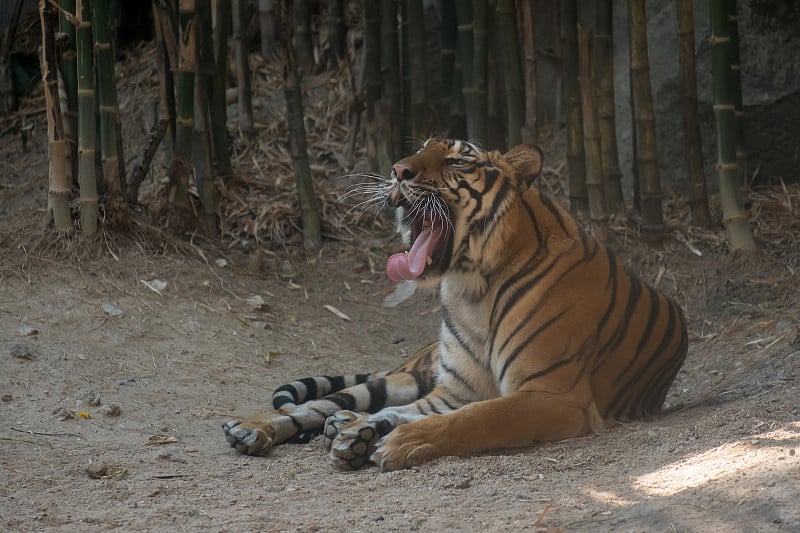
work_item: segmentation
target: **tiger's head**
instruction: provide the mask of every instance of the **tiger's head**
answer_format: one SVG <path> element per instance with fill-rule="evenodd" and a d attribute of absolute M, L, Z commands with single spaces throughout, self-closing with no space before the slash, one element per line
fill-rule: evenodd
<path fill-rule="evenodd" d="M 535 177 L 541 172 L 543 155 L 539 148 L 532 145 L 521 145 L 505 153 L 484 151 L 472 143 L 457 140 L 431 139 L 415 154 L 396 163 L 393 167 L 386 194 L 390 204 L 396 206 L 397 228 L 410 248 L 408 252 L 392 255 L 387 262 L 387 275 L 395 282 L 420 279 L 435 280 L 457 266 L 466 270 L 482 250 L 482 244 L 489 238 L 509 206 L 528 188 Z"/>

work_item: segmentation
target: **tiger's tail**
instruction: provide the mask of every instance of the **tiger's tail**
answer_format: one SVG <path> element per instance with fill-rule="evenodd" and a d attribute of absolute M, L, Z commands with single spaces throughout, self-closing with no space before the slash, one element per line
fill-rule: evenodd
<path fill-rule="evenodd" d="M 391 372 L 379 372 L 377 373 L 348 375 L 344 376 L 323 376 L 302 378 L 282 385 L 275 390 L 272 396 L 272 402 L 273 408 L 289 407 L 298 405 L 308 401 L 318 399 L 356 385 L 362 384 L 368 381 L 384 377 Z"/>

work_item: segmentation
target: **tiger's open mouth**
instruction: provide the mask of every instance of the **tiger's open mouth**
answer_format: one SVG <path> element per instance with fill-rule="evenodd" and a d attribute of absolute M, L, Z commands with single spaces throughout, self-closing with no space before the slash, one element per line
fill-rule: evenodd
<path fill-rule="evenodd" d="M 427 271 L 435 270 L 444 271 L 448 266 L 451 253 L 452 239 L 452 231 L 450 222 L 444 217 L 422 213 L 417 216 L 404 216 L 404 222 L 411 229 L 411 247 L 409 251 L 391 255 L 387 262 L 386 271 L 389 278 L 395 282 L 407 281 L 417 279 Z"/>

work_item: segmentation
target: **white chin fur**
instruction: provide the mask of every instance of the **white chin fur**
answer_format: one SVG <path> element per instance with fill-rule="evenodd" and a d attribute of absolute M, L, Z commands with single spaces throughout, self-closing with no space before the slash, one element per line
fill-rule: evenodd
<path fill-rule="evenodd" d="M 408 246 L 412 245 L 411 240 L 412 237 L 411 232 L 411 228 L 403 223 L 403 219 L 405 215 L 405 208 L 399 206 L 395 211 L 396 224 L 397 231 L 401 236 L 403 243 Z"/>

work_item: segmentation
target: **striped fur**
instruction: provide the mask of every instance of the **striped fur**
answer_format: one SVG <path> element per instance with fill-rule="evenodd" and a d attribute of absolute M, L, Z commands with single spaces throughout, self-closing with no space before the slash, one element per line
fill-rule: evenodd
<path fill-rule="evenodd" d="M 384 196 L 398 208 L 398 229 L 410 244 L 430 224 L 445 229 L 418 284 L 438 286 L 443 309 L 439 340 L 395 372 L 374 377 L 305 379 L 279 388 L 274 397 L 276 412 L 260 418 L 233 420 L 224 426 L 229 442 L 243 453 L 262 453 L 274 444 L 323 427 L 333 462 L 343 468 L 357 468 L 371 459 L 384 471 L 409 467 L 440 456 L 473 454 L 484 450 L 525 446 L 538 441 L 560 440 L 601 430 L 608 421 L 648 417 L 659 413 L 668 389 L 687 354 L 687 331 L 682 311 L 671 299 L 637 279 L 610 250 L 582 230 L 567 212 L 529 185 L 541 169 L 542 155 L 537 147 L 520 146 L 504 154 L 482 151 L 471 143 L 439 139 L 428 141 L 420 152 L 395 164 Z"/>

